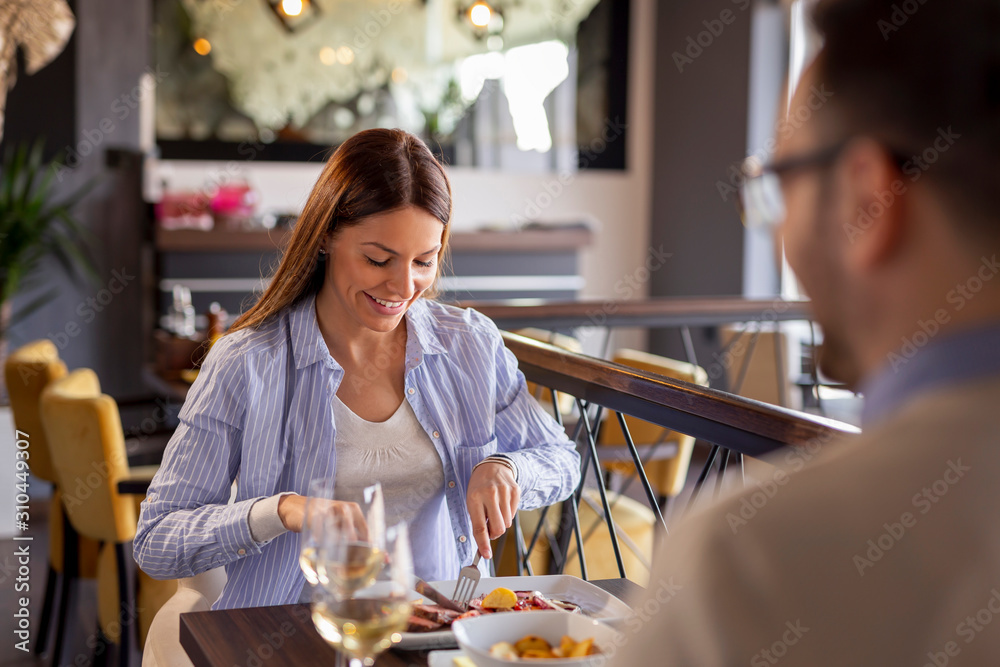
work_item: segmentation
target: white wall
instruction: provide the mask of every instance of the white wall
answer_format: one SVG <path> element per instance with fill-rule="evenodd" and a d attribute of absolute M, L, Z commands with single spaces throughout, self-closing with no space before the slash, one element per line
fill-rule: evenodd
<path fill-rule="evenodd" d="M 623 171 L 585 171 L 569 175 L 549 174 L 523 174 L 466 168 L 449 168 L 454 194 L 454 229 L 469 230 L 485 225 L 511 226 L 511 220 L 535 212 L 530 204 L 538 205 L 540 220 L 558 222 L 590 220 L 595 223 L 595 243 L 583 254 L 582 271 L 586 284 L 584 298 L 643 297 L 649 292 L 646 282 L 632 288 L 624 281 L 645 265 L 649 247 L 649 229 L 651 214 L 651 191 L 653 111 L 655 0 L 633 0 L 630 34 L 627 169 Z M 321 169 L 320 164 L 245 162 L 166 161 L 149 163 L 147 195 L 155 197 L 163 181 L 172 189 L 200 187 L 236 176 L 247 180 L 260 192 L 262 208 L 298 212 Z M 617 331 L 613 344 L 645 347 L 645 335 L 635 331 Z"/>

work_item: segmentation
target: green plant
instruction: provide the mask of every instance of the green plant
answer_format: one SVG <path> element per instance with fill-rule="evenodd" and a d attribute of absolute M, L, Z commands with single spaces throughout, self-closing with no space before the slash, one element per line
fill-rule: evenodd
<path fill-rule="evenodd" d="M 96 270 L 85 245 L 89 236 L 72 214 L 72 209 L 93 187 L 94 181 L 89 181 L 64 197 L 58 198 L 54 180 L 60 167 L 58 161 L 43 162 L 44 142 L 40 139 L 29 146 L 27 141 L 8 147 L 0 164 L 0 310 L 20 290 L 37 286 L 43 259 L 51 254 L 69 277 L 96 278 Z M 4 338 L 10 325 L 43 305 L 55 296 L 55 289 L 38 295 L 12 315 L 7 323 L 0 315 L 0 341 Z"/>

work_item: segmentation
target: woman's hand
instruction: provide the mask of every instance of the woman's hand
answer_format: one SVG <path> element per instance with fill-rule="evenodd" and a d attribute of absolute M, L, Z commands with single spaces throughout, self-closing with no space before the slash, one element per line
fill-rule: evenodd
<path fill-rule="evenodd" d="M 367 540 L 367 525 L 360 507 L 357 503 L 332 500 L 320 498 L 312 498 L 312 502 L 316 504 L 317 511 L 326 510 L 337 523 L 338 527 L 349 532 L 348 539 L 357 540 Z M 306 497 L 295 494 L 289 494 L 281 497 L 278 503 L 278 514 L 283 524 L 290 532 L 301 532 L 305 517 Z"/>
<path fill-rule="evenodd" d="M 473 528 L 473 536 L 478 546 L 480 554 L 487 559 L 493 558 L 489 540 L 499 538 L 511 525 L 519 503 L 520 493 L 519 488 L 510 469 L 503 464 L 490 461 L 477 466 L 473 472 L 469 482 L 467 494 L 467 505 Z"/>

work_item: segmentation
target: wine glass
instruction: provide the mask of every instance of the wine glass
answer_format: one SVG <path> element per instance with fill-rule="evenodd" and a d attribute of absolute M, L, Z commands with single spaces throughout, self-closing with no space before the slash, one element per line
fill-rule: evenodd
<path fill-rule="evenodd" d="M 300 552 L 299 563 L 307 581 L 314 586 L 319 582 L 319 573 L 317 569 L 317 558 L 321 543 L 324 537 L 324 524 L 330 502 L 334 500 L 334 478 L 317 478 L 310 482 L 305 502 L 303 520 L 300 536 Z"/>
<path fill-rule="evenodd" d="M 406 524 L 401 523 L 386 530 L 384 548 L 374 567 L 370 558 L 357 558 L 357 547 L 363 543 L 350 539 L 348 534 L 328 541 L 329 548 L 322 551 L 323 566 L 330 573 L 329 582 L 314 589 L 312 619 L 320 635 L 350 658 L 352 667 L 373 665 L 376 656 L 400 640 L 411 613 L 414 581 L 411 549 Z M 342 578 L 332 575 L 341 571 L 353 574 Z M 376 551 L 374 547 L 365 553 L 370 555 Z"/>

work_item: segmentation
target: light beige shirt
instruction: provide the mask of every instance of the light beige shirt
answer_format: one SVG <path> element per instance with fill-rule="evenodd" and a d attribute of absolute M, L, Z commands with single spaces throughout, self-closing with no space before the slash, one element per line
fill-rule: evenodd
<path fill-rule="evenodd" d="M 628 645 L 617 651 L 616 665 L 751 665 L 924 666 L 1000 664 L 1000 379 L 990 379 L 923 395 L 856 439 L 782 453 L 769 483 L 747 489 L 688 521 L 666 539 L 644 599 L 634 601 L 637 614 L 624 626 Z"/>

